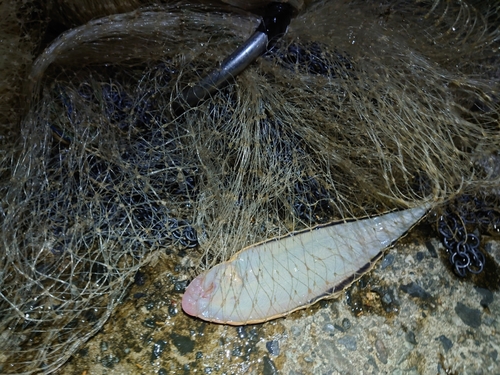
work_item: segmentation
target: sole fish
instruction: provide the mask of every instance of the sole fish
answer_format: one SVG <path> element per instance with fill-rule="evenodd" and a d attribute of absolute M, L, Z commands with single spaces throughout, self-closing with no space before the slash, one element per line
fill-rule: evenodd
<path fill-rule="evenodd" d="M 369 270 L 382 255 L 384 250 L 400 238 L 425 215 L 430 207 L 425 206 L 390 213 L 375 217 L 338 224 L 330 224 L 316 227 L 253 245 L 242 250 L 233 256 L 229 261 L 221 263 L 196 277 L 187 288 L 182 300 L 182 308 L 188 314 L 212 322 L 235 325 L 254 324 L 277 318 L 299 309 L 304 308 L 321 299 L 332 298 Z"/>

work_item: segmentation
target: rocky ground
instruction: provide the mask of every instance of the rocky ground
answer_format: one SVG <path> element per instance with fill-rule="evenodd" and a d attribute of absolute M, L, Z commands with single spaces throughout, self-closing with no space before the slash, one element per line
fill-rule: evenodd
<path fill-rule="evenodd" d="M 136 282 L 129 295 L 101 332 L 83 347 L 59 373 L 68 374 L 290 374 L 500 374 L 498 354 L 500 350 L 500 296 L 499 287 L 500 242 L 483 236 L 483 249 L 488 253 L 486 270 L 480 275 L 461 279 L 452 273 L 443 246 L 437 238 L 429 238 L 428 227 L 420 226 L 390 250 L 372 271 L 354 284 L 339 299 L 321 302 L 307 309 L 268 323 L 242 327 L 234 327 L 209 324 L 186 316 L 180 308 L 181 292 L 185 284 L 174 270 L 170 270 L 163 257 L 136 277 Z"/>

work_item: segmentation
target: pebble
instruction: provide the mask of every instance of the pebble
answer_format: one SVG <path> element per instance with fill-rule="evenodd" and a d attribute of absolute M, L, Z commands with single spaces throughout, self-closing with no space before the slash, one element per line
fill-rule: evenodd
<path fill-rule="evenodd" d="M 382 302 L 386 304 L 391 304 L 393 301 L 391 294 L 388 292 L 389 293 L 385 293 L 382 298 Z"/>
<path fill-rule="evenodd" d="M 458 302 L 455 308 L 455 313 L 459 316 L 463 323 L 473 328 L 478 328 L 481 324 L 481 312 L 477 309 L 470 308 L 462 303 Z"/>
<path fill-rule="evenodd" d="M 357 342 L 355 337 L 354 336 L 346 335 L 338 340 L 338 342 L 344 346 L 347 350 L 352 351 L 356 351 L 357 349 Z"/>
<path fill-rule="evenodd" d="M 452 348 L 453 344 L 453 342 L 448 338 L 444 335 L 442 335 L 437 338 L 439 340 L 440 340 L 444 350 L 447 352 Z"/>
<path fill-rule="evenodd" d="M 245 339 L 247 336 L 247 334 L 245 326 L 239 326 L 235 329 L 237 330 L 237 334 L 240 339 Z"/>
<path fill-rule="evenodd" d="M 278 371 L 275 364 L 274 363 L 269 357 L 265 356 L 263 358 L 264 367 L 263 370 L 263 374 L 266 375 L 277 375 L 278 373 Z"/>
<path fill-rule="evenodd" d="M 153 348 L 151 358 L 151 362 L 153 362 L 157 359 L 158 359 L 165 349 L 167 345 L 167 342 L 163 340 L 158 340 L 153 346 Z"/>
<path fill-rule="evenodd" d="M 395 258 L 394 254 L 388 254 L 382 259 L 381 264 L 381 269 L 384 269 L 392 265 L 395 259 Z"/>
<path fill-rule="evenodd" d="M 375 343 L 375 348 L 377 352 L 377 356 L 381 363 L 382 362 L 383 364 L 387 364 L 388 360 L 388 355 L 387 350 L 382 340 L 378 339 L 377 339 Z"/>
<path fill-rule="evenodd" d="M 270 354 L 276 356 L 277 356 L 280 354 L 280 350 L 279 343 L 277 340 L 271 340 L 273 341 L 269 341 L 266 343 L 266 347 Z"/>
<path fill-rule="evenodd" d="M 135 275 L 134 277 L 134 281 L 136 285 L 141 286 L 143 286 L 144 285 L 146 281 L 146 277 L 145 273 L 144 273 L 139 270 L 138 270 Z"/>
<path fill-rule="evenodd" d="M 414 332 L 412 331 L 408 331 L 405 337 L 407 342 L 408 342 L 414 345 L 417 345 L 417 343 Z"/>
<path fill-rule="evenodd" d="M 400 290 L 401 290 L 406 293 L 413 297 L 418 298 L 423 300 L 427 300 L 431 298 L 431 295 L 424 289 L 419 285 L 413 282 L 410 283 L 405 285 L 400 285 Z"/>
<path fill-rule="evenodd" d="M 345 318 L 342 321 L 342 327 L 346 330 L 347 330 L 351 327 L 351 323 L 349 319 Z"/>

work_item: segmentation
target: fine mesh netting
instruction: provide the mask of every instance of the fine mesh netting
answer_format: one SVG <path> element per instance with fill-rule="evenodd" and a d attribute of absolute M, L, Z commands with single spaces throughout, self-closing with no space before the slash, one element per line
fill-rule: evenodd
<path fill-rule="evenodd" d="M 499 22 L 494 7 L 443 1 L 401 1 L 385 6 L 354 2 L 315 2 L 292 22 L 288 33 L 276 46 L 209 99 L 177 117 L 171 109 L 184 88 L 196 84 L 250 35 L 260 22 L 258 16 L 193 5 L 150 8 L 97 20 L 73 29 L 56 39 L 35 62 L 25 88 L 29 96 L 18 136 L 2 153 L 2 178 L 0 291 L 0 371 L 32 373 L 39 369 L 54 370 L 103 325 L 126 292 L 138 269 L 163 253 L 185 270 L 186 278 L 229 257 L 244 246 L 295 230 L 335 220 L 376 214 L 430 200 L 442 202 L 462 192 L 498 194 L 499 175 Z"/>

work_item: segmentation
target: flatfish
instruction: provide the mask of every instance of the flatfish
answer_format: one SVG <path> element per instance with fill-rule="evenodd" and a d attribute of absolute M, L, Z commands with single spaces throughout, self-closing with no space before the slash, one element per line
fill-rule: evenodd
<path fill-rule="evenodd" d="M 188 314 L 208 321 L 225 324 L 238 325 L 259 323 L 286 315 L 293 311 L 306 307 L 319 300 L 334 297 L 365 273 L 369 271 L 381 256 L 386 248 L 392 245 L 423 217 L 429 209 L 428 204 L 420 207 L 399 211 L 365 219 L 319 226 L 249 246 L 237 253 L 229 260 L 217 265 L 196 277 L 187 288 L 182 298 L 182 308 Z"/>

